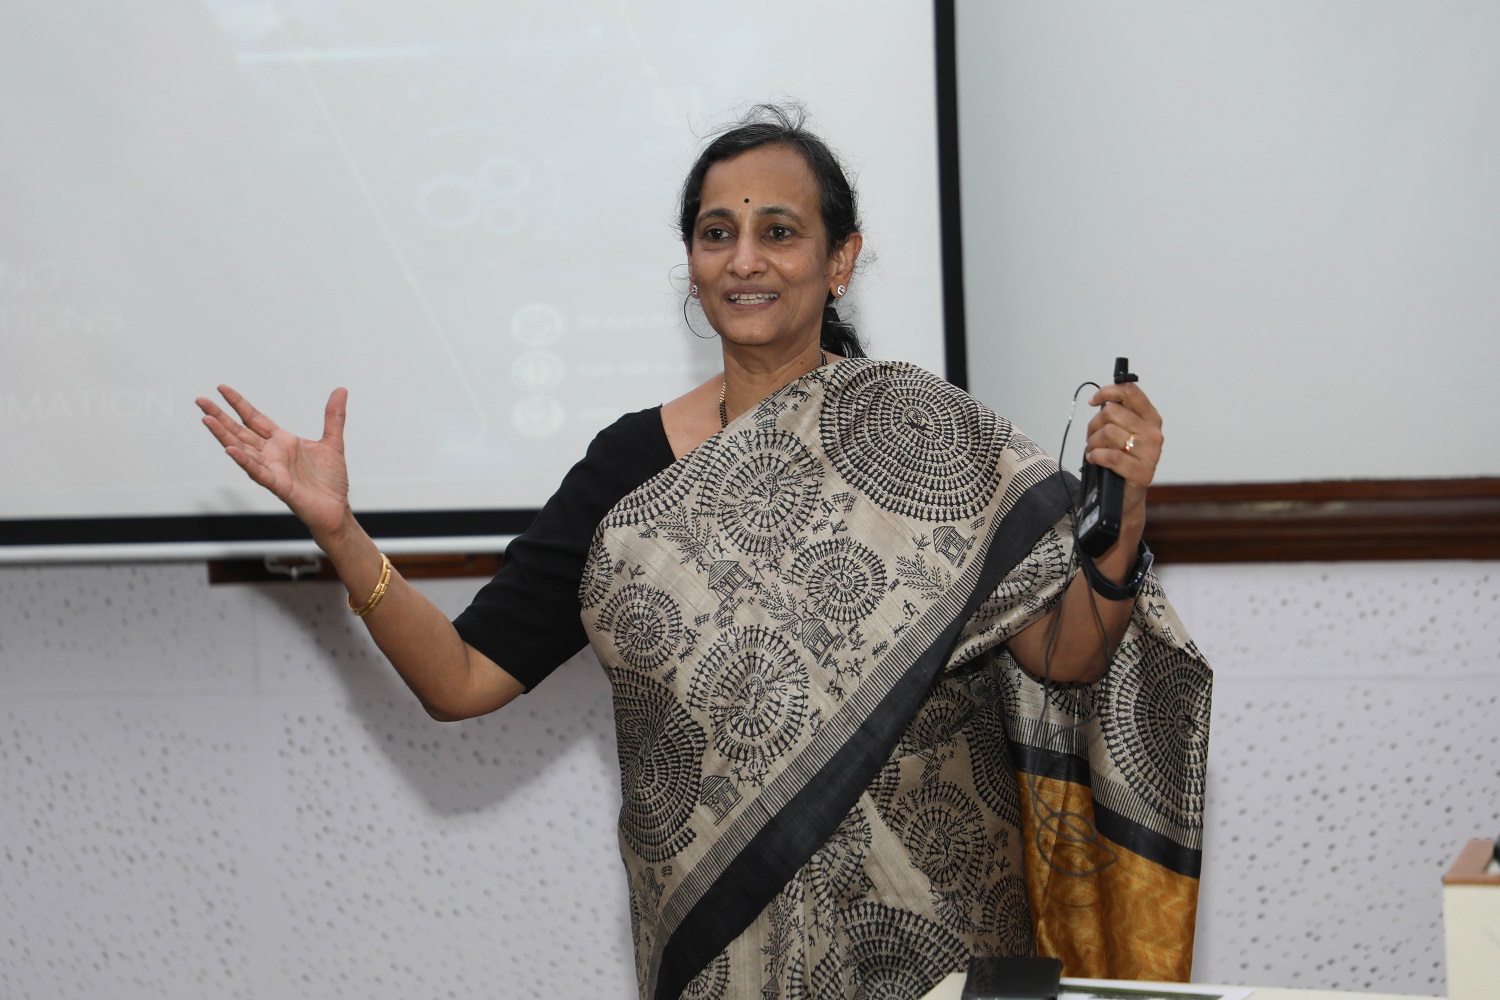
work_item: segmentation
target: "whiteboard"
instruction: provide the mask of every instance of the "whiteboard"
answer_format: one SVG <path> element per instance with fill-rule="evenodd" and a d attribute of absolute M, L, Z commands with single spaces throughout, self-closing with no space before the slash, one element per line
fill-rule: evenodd
<path fill-rule="evenodd" d="M 350 388 L 347 440 L 357 512 L 536 509 L 598 430 L 621 414 L 670 400 L 720 369 L 717 342 L 697 339 L 684 322 L 685 255 L 674 228 L 678 188 L 705 136 L 753 101 L 799 99 L 858 180 L 870 259 L 846 303 L 873 354 L 943 368 L 932 9 L 889 0 L 849 18 L 846 5 L 772 0 L 754 10 L 700 3 L 305 0 L 82 0 L 10 6 L 0 23 L 0 358 L 0 521 L 107 519 L 168 526 L 278 511 L 276 502 L 247 481 L 200 426 L 192 399 L 228 382 L 285 426 L 316 437 L 329 390 Z M 46 556 L 23 545 L 0 545 L 0 559 Z"/>

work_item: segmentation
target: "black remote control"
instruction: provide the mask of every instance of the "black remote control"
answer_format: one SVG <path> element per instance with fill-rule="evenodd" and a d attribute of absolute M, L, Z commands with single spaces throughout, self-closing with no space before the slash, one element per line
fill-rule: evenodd
<path fill-rule="evenodd" d="M 1061 960 L 1054 957 L 1014 956 L 991 957 L 974 956 L 970 959 L 961 1000 L 1056 1000 L 1060 992 Z"/>
<path fill-rule="evenodd" d="M 1081 468 L 1082 498 L 1079 506 L 1076 535 L 1080 548 L 1093 559 L 1103 555 L 1119 538 L 1123 508 L 1124 480 L 1119 474 L 1085 460 Z M 1137 375 L 1129 371 L 1129 360 L 1119 356 L 1115 361 L 1114 380 L 1116 384 L 1139 381 Z"/>

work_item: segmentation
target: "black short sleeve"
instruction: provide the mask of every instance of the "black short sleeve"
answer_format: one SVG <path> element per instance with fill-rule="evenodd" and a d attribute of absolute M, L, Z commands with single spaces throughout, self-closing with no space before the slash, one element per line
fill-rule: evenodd
<path fill-rule="evenodd" d="M 659 406 L 625 415 L 594 437 L 583 459 L 570 470 L 529 528 L 508 545 L 500 569 L 453 622 L 461 638 L 519 680 L 529 690 L 588 643 L 580 619 L 579 588 L 587 552 L 599 522 L 619 500 L 673 462 L 674 456 L 662 425 Z"/>

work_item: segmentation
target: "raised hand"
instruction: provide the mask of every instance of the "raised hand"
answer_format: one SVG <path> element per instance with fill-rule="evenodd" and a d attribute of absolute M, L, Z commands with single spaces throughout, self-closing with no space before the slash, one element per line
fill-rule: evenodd
<path fill-rule="evenodd" d="M 347 389 L 337 388 L 331 394 L 325 407 L 323 434 L 319 440 L 303 439 L 280 427 L 229 386 L 221 385 L 218 390 L 240 419 L 236 421 L 205 396 L 195 401 L 204 414 L 203 422 L 233 460 L 257 483 L 279 498 L 307 526 L 314 539 L 327 550 L 326 542 L 352 522 L 348 499 L 348 481 L 343 438 Z"/>

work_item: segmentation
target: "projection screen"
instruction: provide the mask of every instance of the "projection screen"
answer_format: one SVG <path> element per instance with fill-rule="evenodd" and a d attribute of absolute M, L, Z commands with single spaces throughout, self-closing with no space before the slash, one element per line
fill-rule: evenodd
<path fill-rule="evenodd" d="M 718 348 L 700 314 L 683 314 L 685 255 L 673 227 L 677 189 L 703 138 L 751 102 L 800 99 L 858 180 L 870 256 L 847 301 L 872 353 L 943 371 L 943 344 L 933 12 L 928 4 L 833 5 L 779 0 L 747 9 L 709 3 L 278 0 L 82 0 L 13 6 L 0 17 L 0 184 L 0 560 L 184 557 L 307 550 L 306 535 L 234 467 L 200 424 L 192 400 L 227 382 L 288 428 L 317 437 L 325 398 L 336 385 L 350 389 L 347 441 L 354 505 L 393 551 L 491 548 L 524 525 L 598 429 L 619 416 L 672 398 L 718 371 Z"/>

